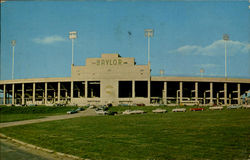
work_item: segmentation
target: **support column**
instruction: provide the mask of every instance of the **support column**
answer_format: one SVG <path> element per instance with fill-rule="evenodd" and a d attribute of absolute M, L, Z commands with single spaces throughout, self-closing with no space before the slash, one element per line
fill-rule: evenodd
<path fill-rule="evenodd" d="M 73 91 L 74 83 L 75 82 L 71 81 L 71 95 L 70 93 L 71 99 L 71 103 L 73 103 Z M 86 91 L 85 94 L 86 96 Z M 85 83 L 85 85 L 86 85 L 86 84 Z"/>
<path fill-rule="evenodd" d="M 85 81 L 85 98 L 88 98 L 88 81 Z"/>
<path fill-rule="evenodd" d="M 195 82 L 195 101 L 198 101 L 198 82 Z"/>
<path fill-rule="evenodd" d="M 6 102 L 6 84 L 4 84 L 3 88 L 4 86 L 3 91 L 3 103 L 5 106 Z"/>
<path fill-rule="evenodd" d="M 58 82 L 58 95 L 57 93 L 58 99 L 59 104 L 60 102 L 60 82 Z"/>
<path fill-rule="evenodd" d="M 135 81 L 133 79 L 132 84 L 132 98 L 135 98 Z"/>
<path fill-rule="evenodd" d="M 163 104 L 167 104 L 167 82 L 164 82 L 163 96 Z"/>
<path fill-rule="evenodd" d="M 217 91 L 217 95 L 215 96 L 217 96 L 216 101 L 217 104 L 215 105 L 219 105 L 219 93 Z"/>
<path fill-rule="evenodd" d="M 229 105 L 231 105 L 231 93 L 229 93 Z"/>
<path fill-rule="evenodd" d="M 56 101 L 56 90 L 54 88 L 53 93 L 54 93 L 53 102 L 54 104 Z"/>
<path fill-rule="evenodd" d="M 24 105 L 24 99 L 25 95 L 24 90 L 24 83 L 22 83 L 22 100 L 21 104 Z"/>
<path fill-rule="evenodd" d="M 31 103 L 35 104 L 35 95 L 36 85 L 37 84 L 33 83 L 33 94 L 32 98 L 33 96 L 32 100 L 33 102 Z"/>
<path fill-rule="evenodd" d="M 47 87 L 48 89 L 47 85 L 48 86 L 47 82 L 45 82 L 45 104 L 47 104 L 47 96 L 48 98 L 47 92 Z"/>
<path fill-rule="evenodd" d="M 227 83 L 224 83 L 224 105 L 227 105 Z"/>
<path fill-rule="evenodd" d="M 148 95 L 149 103 L 150 105 L 151 93 L 151 80 L 149 78 L 148 83 Z"/>
<path fill-rule="evenodd" d="M 183 82 L 180 82 L 180 103 L 182 103 L 183 89 Z"/>
<path fill-rule="evenodd" d="M 238 105 L 242 104 L 241 103 L 241 93 L 240 95 L 241 91 L 241 87 L 239 82 L 237 85 L 237 94 L 238 96 L 237 97 Z"/>
<path fill-rule="evenodd" d="M 12 105 L 15 105 L 15 86 L 16 85 L 12 84 Z"/>
<path fill-rule="evenodd" d="M 213 84 L 214 83 L 210 82 L 210 105 L 213 105 Z"/>
<path fill-rule="evenodd" d="M 205 106 L 206 102 L 206 91 L 204 91 L 203 103 Z"/>

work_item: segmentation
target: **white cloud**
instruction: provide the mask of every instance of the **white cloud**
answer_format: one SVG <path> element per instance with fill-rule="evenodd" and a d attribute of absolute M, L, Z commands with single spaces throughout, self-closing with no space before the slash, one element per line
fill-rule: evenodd
<path fill-rule="evenodd" d="M 217 40 L 211 44 L 204 47 L 196 45 L 186 45 L 179 48 L 175 50 L 170 51 L 170 53 L 184 54 L 187 55 L 206 55 L 211 56 L 220 55 L 225 53 L 225 44 L 224 40 Z M 249 53 L 250 49 L 250 44 L 245 42 L 235 41 L 230 40 L 230 41 L 227 42 L 228 55 L 243 54 Z"/>
<path fill-rule="evenodd" d="M 40 44 L 52 44 L 52 43 L 65 41 L 65 39 L 64 38 L 60 36 L 55 35 L 53 36 L 49 36 L 41 38 L 37 38 L 33 39 L 34 42 Z"/>

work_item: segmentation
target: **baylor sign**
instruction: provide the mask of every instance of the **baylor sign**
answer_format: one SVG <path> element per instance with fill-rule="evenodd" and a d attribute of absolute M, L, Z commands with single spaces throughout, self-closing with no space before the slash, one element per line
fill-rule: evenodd
<path fill-rule="evenodd" d="M 110 66 L 115 65 L 113 66 L 117 65 L 121 65 L 122 63 L 122 59 L 100 59 L 96 61 L 97 66 Z"/>

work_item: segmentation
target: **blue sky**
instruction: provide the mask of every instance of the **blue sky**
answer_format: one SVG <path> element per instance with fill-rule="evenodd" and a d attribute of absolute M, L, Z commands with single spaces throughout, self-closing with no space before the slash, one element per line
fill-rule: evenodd
<path fill-rule="evenodd" d="M 154 36 L 151 40 L 151 59 L 152 75 L 159 75 L 160 70 L 164 68 L 166 76 L 200 76 L 200 70 L 202 67 L 205 71 L 204 76 L 213 77 L 224 77 L 224 42 L 221 40 L 224 33 L 229 34 L 231 40 L 227 43 L 228 49 L 228 77 L 250 78 L 250 46 L 249 42 L 250 38 L 250 9 L 248 9 L 249 2 L 247 1 L 226 1 L 222 2 L 196 1 L 180 1 L 176 2 L 166 1 L 128 1 L 124 2 L 118 1 L 98 1 L 94 2 L 86 1 L 71 2 L 63 1 L 56 2 L 48 1 L 44 2 L 40 1 L 5 2 L 1 4 L 1 80 L 11 79 L 12 51 L 10 41 L 15 39 L 17 43 L 15 49 L 15 78 L 64 77 L 70 77 L 71 55 L 71 42 L 68 38 L 68 32 L 74 30 L 78 31 L 78 38 L 75 42 L 75 65 L 85 65 L 85 59 L 89 57 L 100 57 L 102 53 L 118 53 L 123 57 L 135 57 L 137 64 L 147 64 L 147 40 L 144 36 L 144 29 L 149 28 L 153 28 L 155 32 Z"/>

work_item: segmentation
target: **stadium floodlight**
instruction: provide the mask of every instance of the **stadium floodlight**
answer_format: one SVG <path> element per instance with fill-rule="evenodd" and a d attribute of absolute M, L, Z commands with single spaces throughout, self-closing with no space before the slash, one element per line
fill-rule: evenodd
<path fill-rule="evenodd" d="M 12 40 L 11 42 L 12 48 L 12 55 L 13 53 L 12 58 L 12 81 L 14 78 L 14 49 L 16 44 L 16 40 Z"/>
<path fill-rule="evenodd" d="M 225 43 L 225 78 L 227 78 L 227 44 L 226 46 L 228 39 L 229 41 L 229 35 L 228 34 L 224 34 L 223 37 L 223 39 Z"/>
<path fill-rule="evenodd" d="M 205 72 L 203 68 L 202 69 L 201 67 L 200 72 L 201 77 L 203 77 L 203 73 Z"/>
<path fill-rule="evenodd" d="M 160 75 L 163 76 L 165 72 L 162 68 L 160 71 Z"/>
<path fill-rule="evenodd" d="M 69 39 L 72 39 L 72 65 L 74 65 L 74 39 L 78 38 L 77 37 L 77 32 L 76 31 L 72 31 L 70 32 L 69 33 Z"/>
<path fill-rule="evenodd" d="M 154 30 L 152 29 L 146 29 L 144 30 L 145 36 L 146 37 L 148 38 L 148 64 L 150 68 L 150 37 L 153 37 L 154 35 Z"/>

